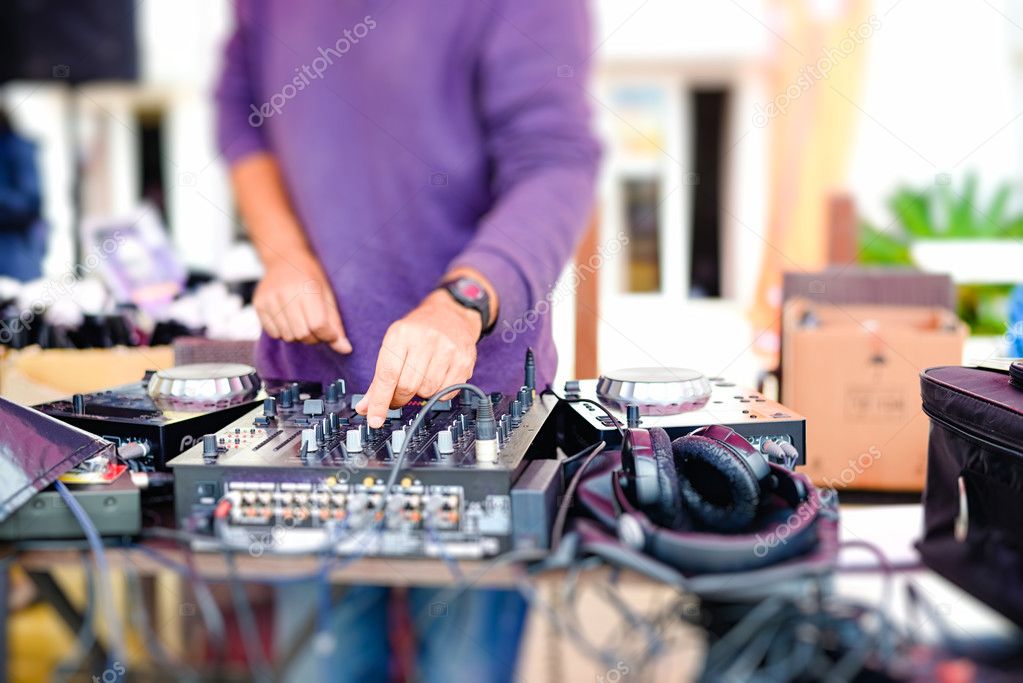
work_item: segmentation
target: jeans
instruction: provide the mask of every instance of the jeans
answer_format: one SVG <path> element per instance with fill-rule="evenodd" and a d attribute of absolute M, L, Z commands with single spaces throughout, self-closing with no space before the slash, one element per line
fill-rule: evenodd
<path fill-rule="evenodd" d="M 438 602 L 442 589 L 414 588 L 408 590 L 408 603 L 416 640 L 415 681 L 426 683 L 502 683 L 513 679 L 526 613 L 526 603 L 516 591 L 471 590 L 449 603 Z M 304 648 L 288 671 L 285 680 L 306 683 L 322 681 L 385 683 L 389 680 L 391 659 L 388 616 L 389 588 L 374 586 L 351 586 L 330 611 L 327 624 L 333 647 L 317 647 L 311 642 Z M 289 622 L 294 625 L 308 619 L 321 595 L 321 588 L 316 582 L 277 588 L 278 642 L 286 642 Z"/>

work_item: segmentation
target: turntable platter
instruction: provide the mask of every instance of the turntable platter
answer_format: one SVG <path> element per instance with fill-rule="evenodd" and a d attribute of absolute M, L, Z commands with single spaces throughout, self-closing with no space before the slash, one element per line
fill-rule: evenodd
<path fill-rule="evenodd" d="M 158 371 L 151 376 L 147 388 L 147 393 L 155 399 L 165 399 L 181 403 L 196 402 L 226 402 L 231 403 L 253 397 L 261 389 L 261 381 L 255 369 L 249 365 L 237 363 L 201 363 L 180 366 Z"/>
<path fill-rule="evenodd" d="M 701 373 L 691 369 L 660 367 L 641 367 L 618 370 L 601 375 L 597 384 L 597 395 L 601 401 L 620 410 L 629 405 L 638 405 L 642 415 L 672 415 L 700 409 L 708 402 L 711 392 L 710 381 Z"/>

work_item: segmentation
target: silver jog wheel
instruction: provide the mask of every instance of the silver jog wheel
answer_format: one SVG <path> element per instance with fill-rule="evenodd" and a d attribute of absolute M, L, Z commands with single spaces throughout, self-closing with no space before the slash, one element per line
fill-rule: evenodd
<path fill-rule="evenodd" d="M 602 374 L 598 379 L 596 393 L 601 401 L 617 409 L 624 411 L 628 405 L 638 405 L 641 415 L 673 415 L 700 409 L 706 405 L 711 395 L 711 384 L 702 373 L 691 369 L 658 367 L 641 367 L 624 369 Z"/>
<path fill-rule="evenodd" d="M 249 399 L 255 396 L 263 385 L 255 369 L 250 365 L 238 363 L 200 363 L 180 366 L 158 371 L 152 375 L 148 383 L 147 392 L 150 397 L 183 404 L 196 403 L 232 403 Z"/>

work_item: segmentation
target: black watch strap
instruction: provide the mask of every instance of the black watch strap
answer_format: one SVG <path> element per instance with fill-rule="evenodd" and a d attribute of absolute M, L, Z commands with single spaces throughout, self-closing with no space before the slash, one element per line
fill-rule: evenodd
<path fill-rule="evenodd" d="M 494 324 L 490 320 L 490 298 L 485 287 L 478 281 L 472 278 L 463 276 L 442 283 L 439 288 L 447 291 L 457 303 L 468 308 L 475 310 L 480 314 L 482 322 L 480 340 L 494 329 Z"/>

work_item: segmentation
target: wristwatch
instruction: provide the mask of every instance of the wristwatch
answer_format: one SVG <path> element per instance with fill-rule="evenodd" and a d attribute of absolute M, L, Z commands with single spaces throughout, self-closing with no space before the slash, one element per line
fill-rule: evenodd
<path fill-rule="evenodd" d="M 459 305 L 478 311 L 482 320 L 480 339 L 490 333 L 495 325 L 490 320 L 490 298 L 486 290 L 481 283 L 472 278 L 463 276 L 440 284 L 438 288 L 447 291 Z"/>

